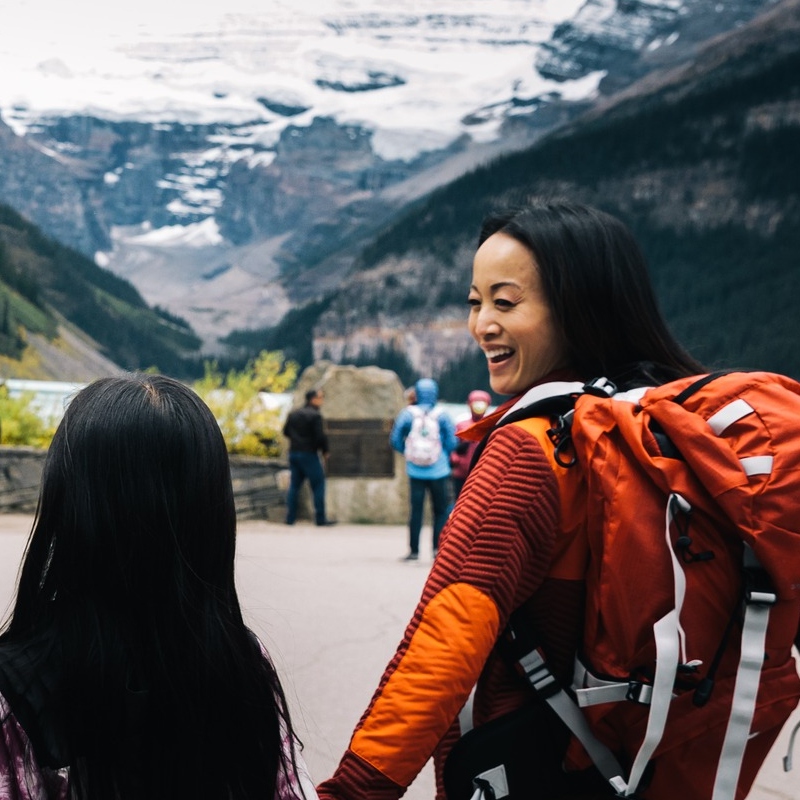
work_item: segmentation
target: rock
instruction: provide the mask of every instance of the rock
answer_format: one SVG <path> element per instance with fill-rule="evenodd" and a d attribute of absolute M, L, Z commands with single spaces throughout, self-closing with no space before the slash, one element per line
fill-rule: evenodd
<path fill-rule="evenodd" d="M 326 394 L 322 412 L 329 438 L 331 451 L 326 489 L 326 512 L 328 516 L 341 522 L 383 524 L 404 524 L 408 515 L 408 481 L 402 456 L 389 448 L 388 437 L 393 420 L 404 404 L 402 383 L 394 372 L 374 367 L 339 366 L 323 360 L 306 369 L 298 382 L 293 402 L 294 409 L 304 404 L 306 390 L 319 388 Z M 301 499 L 301 515 L 311 519 L 310 493 L 304 491 L 305 497 Z M 354 464 L 364 472 L 360 475 L 352 474 Z M 349 474 L 337 474 L 340 470 Z"/>

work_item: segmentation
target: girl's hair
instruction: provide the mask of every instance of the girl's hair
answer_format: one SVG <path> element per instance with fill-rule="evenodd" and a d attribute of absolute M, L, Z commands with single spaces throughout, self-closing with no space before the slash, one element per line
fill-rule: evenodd
<path fill-rule="evenodd" d="M 214 417 L 194 391 L 164 376 L 136 375 L 97 380 L 78 393 L 68 406 L 47 455 L 36 518 L 23 565 L 13 615 L 2 637 L 3 648 L 46 650 L 48 694 L 32 741 L 49 741 L 53 766 L 69 766 L 71 795 L 80 798 L 272 798 L 280 768 L 286 768 L 281 736 L 292 731 L 276 673 L 244 623 L 234 584 L 235 512 L 226 446 Z"/>
<path fill-rule="evenodd" d="M 706 371 L 671 334 L 659 309 L 643 255 L 631 232 L 619 219 L 594 208 L 563 200 L 535 199 L 523 206 L 494 213 L 485 218 L 479 235 L 479 245 L 495 233 L 501 232 L 514 238 L 530 250 L 538 267 L 554 320 L 566 344 L 570 365 L 586 380 L 602 376 L 612 379 L 624 388 L 641 383 L 662 383 L 672 379 Z"/>

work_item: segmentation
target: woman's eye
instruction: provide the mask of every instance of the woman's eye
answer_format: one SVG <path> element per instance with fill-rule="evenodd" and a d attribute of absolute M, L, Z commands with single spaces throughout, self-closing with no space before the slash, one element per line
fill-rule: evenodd
<path fill-rule="evenodd" d="M 467 304 L 472 307 L 475 307 L 480 306 L 480 301 L 478 298 L 470 297 L 467 300 Z"/>
<path fill-rule="evenodd" d="M 504 308 L 505 309 L 514 307 L 515 303 L 513 301 L 502 298 L 495 298 L 495 305 L 500 308 Z"/>

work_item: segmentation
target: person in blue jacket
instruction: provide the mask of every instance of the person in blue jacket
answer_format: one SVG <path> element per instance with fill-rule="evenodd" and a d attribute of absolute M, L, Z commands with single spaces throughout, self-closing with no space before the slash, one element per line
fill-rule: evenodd
<path fill-rule="evenodd" d="M 419 544 L 426 492 L 430 494 L 433 516 L 433 556 L 437 553 L 439 536 L 448 516 L 449 506 L 449 481 L 450 471 L 449 456 L 457 444 L 453 422 L 445 410 L 437 406 L 438 396 L 438 384 L 434 379 L 424 378 L 415 383 L 416 403 L 406 406 L 396 417 L 390 436 L 390 443 L 393 448 L 404 455 L 410 485 L 409 552 L 403 561 L 415 561 L 419 559 Z"/>

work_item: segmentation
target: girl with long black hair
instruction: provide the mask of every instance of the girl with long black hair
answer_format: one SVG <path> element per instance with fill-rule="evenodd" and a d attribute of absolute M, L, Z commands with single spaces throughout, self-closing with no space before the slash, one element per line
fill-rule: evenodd
<path fill-rule="evenodd" d="M 236 520 L 226 445 L 212 413 L 194 392 L 172 379 L 151 374 L 95 380 L 72 399 L 47 454 L 37 513 L 21 571 L 13 613 L 0 636 L 0 797 L 10 800 L 65 798 L 108 800 L 184 798 L 218 800 L 310 800 L 315 796 L 297 748 L 279 679 L 264 649 L 243 622 L 234 582 Z"/>

